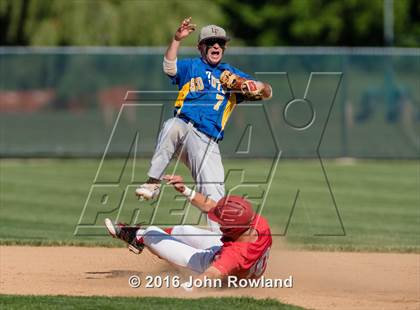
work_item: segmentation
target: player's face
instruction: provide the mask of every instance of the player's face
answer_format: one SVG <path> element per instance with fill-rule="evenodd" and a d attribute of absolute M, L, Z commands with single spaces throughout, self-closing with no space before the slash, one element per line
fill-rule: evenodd
<path fill-rule="evenodd" d="M 228 227 L 220 226 L 220 229 L 222 233 L 223 237 L 225 237 L 229 239 L 234 241 L 240 237 L 244 232 L 248 230 L 248 228 L 236 227 Z"/>
<path fill-rule="evenodd" d="M 200 46 L 200 50 L 202 55 L 209 64 L 213 65 L 217 65 L 222 59 L 225 47 L 226 47 L 226 41 L 221 39 L 208 39 L 203 42 Z"/>

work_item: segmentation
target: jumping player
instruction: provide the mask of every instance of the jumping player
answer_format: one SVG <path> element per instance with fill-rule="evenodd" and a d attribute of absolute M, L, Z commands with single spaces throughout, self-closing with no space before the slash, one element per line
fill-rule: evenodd
<path fill-rule="evenodd" d="M 256 81 L 246 74 L 228 64 L 221 62 L 226 47 L 229 40 L 224 29 L 214 25 L 205 26 L 201 29 L 198 40 L 198 47 L 201 57 L 189 59 L 178 60 L 177 55 L 181 41 L 192 33 L 196 27 L 189 18 L 185 19 L 177 30 L 165 54 L 163 62 L 163 70 L 174 84 L 178 85 L 179 92 L 175 104 L 174 117 L 165 122 L 159 136 L 148 174 L 149 178 L 145 183 L 136 189 L 136 195 L 143 199 L 154 199 L 159 195 L 161 179 L 172 158 L 176 156 L 189 168 L 199 191 L 213 200 L 217 201 L 224 196 L 224 172 L 218 144 L 223 138 L 223 130 L 236 104 L 244 100 L 258 100 L 271 98 L 272 94 L 271 85 Z M 217 231 L 219 226 L 209 220 L 209 225 L 212 230 Z"/>
<path fill-rule="evenodd" d="M 153 253 L 173 264 L 188 268 L 200 274 L 198 278 L 223 279 L 229 276 L 235 276 L 239 278 L 259 278 L 265 270 L 272 241 L 271 232 L 267 221 L 261 216 L 255 214 L 250 203 L 241 197 L 237 196 L 227 196 L 221 199 L 217 203 L 198 192 L 193 191 L 185 185 L 181 176 L 172 176 L 166 175 L 164 179 L 190 200 L 192 204 L 207 214 L 211 219 L 219 224 L 222 234 L 222 239 L 219 234 L 191 226 L 181 225 L 165 231 L 152 225 L 145 230 L 138 226 L 128 226 L 121 224 L 113 224 L 109 218 L 105 220 L 106 227 L 111 235 L 128 243 L 131 250 L 140 254 L 145 246 Z"/>

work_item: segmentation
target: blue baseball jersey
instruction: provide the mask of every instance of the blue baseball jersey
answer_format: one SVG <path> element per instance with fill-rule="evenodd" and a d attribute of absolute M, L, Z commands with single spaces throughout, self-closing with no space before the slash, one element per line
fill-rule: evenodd
<path fill-rule="evenodd" d="M 212 66 L 208 64 L 201 58 L 196 58 L 177 60 L 177 74 L 171 78 L 174 84 L 178 84 L 179 92 L 175 105 L 174 115 L 186 121 L 191 121 L 197 129 L 209 136 L 219 140 L 223 140 L 223 131 L 235 105 L 243 99 L 238 94 L 226 92 L 221 85 L 219 79 L 221 74 L 224 70 L 228 70 L 246 79 L 252 79 L 250 76 L 231 66 L 225 63 L 221 63 L 216 66 Z"/>

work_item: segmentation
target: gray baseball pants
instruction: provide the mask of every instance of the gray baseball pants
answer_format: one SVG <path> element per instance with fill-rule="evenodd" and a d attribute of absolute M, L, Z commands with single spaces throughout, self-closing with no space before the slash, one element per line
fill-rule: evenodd
<path fill-rule="evenodd" d="M 213 200 L 217 201 L 223 197 L 225 193 L 224 186 L 224 170 L 218 144 L 206 135 L 195 128 L 192 123 L 187 123 L 178 118 L 174 117 L 165 122 L 159 136 L 155 152 L 151 161 L 151 166 L 148 172 L 148 176 L 157 179 L 161 179 L 172 158 L 177 157 L 190 169 L 193 178 L 197 186 L 197 191 L 209 197 Z M 212 231 L 219 232 L 219 225 L 207 218 L 208 224 Z"/>

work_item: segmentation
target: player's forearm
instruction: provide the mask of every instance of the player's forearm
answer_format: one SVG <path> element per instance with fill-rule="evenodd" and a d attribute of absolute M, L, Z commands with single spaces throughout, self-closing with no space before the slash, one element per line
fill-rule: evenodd
<path fill-rule="evenodd" d="M 224 279 L 224 275 L 216 268 L 212 266 L 210 266 L 206 271 L 195 278 L 194 281 L 201 280 L 202 283 L 208 279 Z M 199 288 L 201 287 L 193 287 L 192 285 L 193 281 L 189 282 L 185 282 L 181 284 L 181 287 L 185 290 L 189 292 L 196 291 L 197 289 L 199 290 L 204 288 L 205 287 Z"/>
<path fill-rule="evenodd" d="M 223 279 L 223 274 L 216 268 L 212 266 L 211 266 L 203 273 L 201 274 L 196 278 L 201 279 L 207 278 L 212 279 Z"/>
<path fill-rule="evenodd" d="M 172 185 L 175 189 L 186 197 L 192 204 L 198 208 L 203 212 L 208 212 L 216 206 L 216 202 L 208 197 L 196 191 L 191 189 L 185 185 L 182 177 L 178 175 L 165 175 L 162 180 L 166 180 L 168 185 Z"/>
<path fill-rule="evenodd" d="M 163 70 L 167 75 L 172 76 L 172 77 L 176 75 L 177 71 L 177 57 L 178 49 L 180 45 L 180 41 L 179 41 L 174 38 L 168 48 L 165 54 L 165 56 L 163 62 Z"/>
<path fill-rule="evenodd" d="M 180 41 L 173 38 L 173 39 L 165 53 L 165 58 L 170 61 L 175 61 L 177 58 L 178 51 L 180 46 Z"/>
<path fill-rule="evenodd" d="M 208 212 L 213 208 L 216 206 L 216 202 L 208 197 L 200 193 L 196 192 L 193 198 L 194 199 L 190 199 L 191 203 L 198 208 L 203 212 L 207 213 Z"/>

